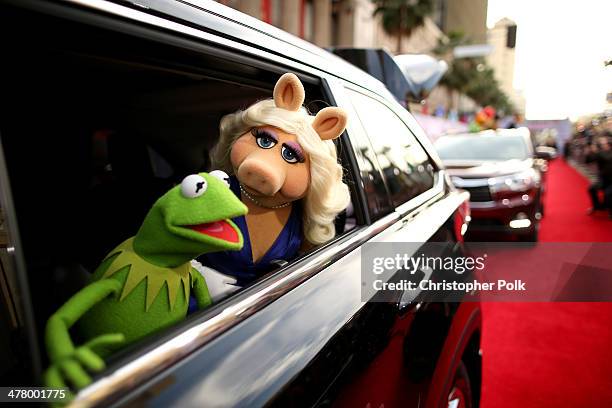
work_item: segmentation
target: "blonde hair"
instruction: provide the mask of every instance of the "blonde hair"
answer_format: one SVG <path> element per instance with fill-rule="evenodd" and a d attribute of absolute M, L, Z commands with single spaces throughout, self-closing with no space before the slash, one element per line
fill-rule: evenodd
<path fill-rule="evenodd" d="M 296 135 L 298 142 L 309 156 L 310 164 L 310 185 L 303 201 L 303 225 L 305 238 L 312 244 L 323 244 L 335 236 L 334 220 L 337 215 L 348 206 L 350 199 L 349 187 L 342 181 L 343 171 L 337 160 L 336 148 L 332 140 L 323 141 L 312 127 L 314 116 L 310 116 L 303 108 L 297 111 L 292 111 L 277 107 L 272 99 L 258 101 L 247 109 L 223 116 L 220 123 L 220 139 L 212 152 L 212 167 L 221 169 L 229 174 L 233 173 L 230 157 L 230 150 L 235 140 L 254 127 L 267 125 L 279 128 L 288 133 Z"/>

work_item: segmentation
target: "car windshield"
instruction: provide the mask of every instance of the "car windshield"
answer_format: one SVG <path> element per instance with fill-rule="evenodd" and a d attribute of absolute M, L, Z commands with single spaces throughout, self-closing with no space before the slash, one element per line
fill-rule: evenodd
<path fill-rule="evenodd" d="M 455 136 L 445 136 L 440 138 L 436 141 L 435 146 L 441 159 L 444 160 L 473 160 L 502 161 L 515 159 L 524 160 L 528 158 L 528 150 L 525 141 L 522 136 L 516 135 L 495 135 L 487 136 L 465 135 L 457 135 Z"/>

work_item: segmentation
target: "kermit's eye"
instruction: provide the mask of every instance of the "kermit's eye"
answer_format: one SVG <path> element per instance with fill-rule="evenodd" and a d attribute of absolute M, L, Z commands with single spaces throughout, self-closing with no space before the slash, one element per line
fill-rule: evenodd
<path fill-rule="evenodd" d="M 229 177 L 224 171 L 220 170 L 213 170 L 208 174 L 220 180 L 225 183 L 228 188 L 230 186 Z"/>
<path fill-rule="evenodd" d="M 200 196 L 204 194 L 207 189 L 207 182 L 202 176 L 195 174 L 185 177 L 181 183 L 181 192 L 184 197 L 189 198 L 195 198 Z"/>

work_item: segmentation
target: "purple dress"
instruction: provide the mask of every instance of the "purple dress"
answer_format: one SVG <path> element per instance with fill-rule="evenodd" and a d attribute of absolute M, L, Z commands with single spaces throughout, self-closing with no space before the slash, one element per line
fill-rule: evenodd
<path fill-rule="evenodd" d="M 243 286 L 249 283 L 268 272 L 278 267 L 277 261 L 284 261 L 289 262 L 297 256 L 302 242 L 302 211 L 300 203 L 294 203 L 289 217 L 281 232 L 264 256 L 258 262 L 253 262 L 251 244 L 245 217 L 241 216 L 232 219 L 242 233 L 244 240 L 244 245 L 240 251 L 225 251 L 205 254 L 197 258 L 199 262 L 222 273 L 236 278 L 238 286 Z M 238 181 L 234 176 L 230 176 L 230 187 L 236 196 L 240 198 L 240 189 Z"/>

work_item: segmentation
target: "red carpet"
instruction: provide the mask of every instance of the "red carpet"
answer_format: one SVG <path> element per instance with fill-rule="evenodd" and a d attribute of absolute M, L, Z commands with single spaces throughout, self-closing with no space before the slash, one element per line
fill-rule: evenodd
<path fill-rule="evenodd" d="M 586 211 L 591 205 L 587 190 L 590 182 L 573 168 L 560 159 L 551 162 L 547 180 L 547 190 L 545 198 L 545 216 L 541 221 L 540 240 L 546 242 L 612 242 L 612 221 L 608 220 L 607 212 L 597 212 L 591 216 L 586 215 Z"/>
<path fill-rule="evenodd" d="M 485 408 L 524 407 L 612 407 L 612 303 L 484 303 L 482 344 L 483 356 L 483 378 L 481 406 Z M 548 189 L 545 202 L 546 214 L 542 222 L 540 237 L 541 241 L 556 242 L 612 242 L 612 223 L 603 212 L 594 217 L 584 214 L 590 204 L 587 192 L 588 180 L 558 158 L 551 164 L 548 176 Z"/>

